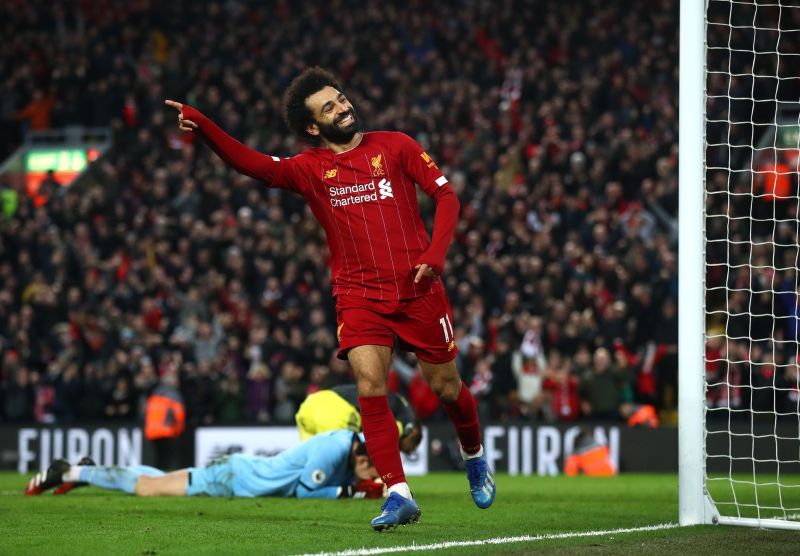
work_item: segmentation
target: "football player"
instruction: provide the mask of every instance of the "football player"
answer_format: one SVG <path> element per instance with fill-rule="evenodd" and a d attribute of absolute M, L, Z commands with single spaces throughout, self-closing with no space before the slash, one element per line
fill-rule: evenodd
<path fill-rule="evenodd" d="M 147 466 L 118 467 L 90 465 L 70 465 L 66 460 L 60 459 L 53 462 L 48 469 L 37 474 L 28 483 L 25 495 L 34 495 L 72 483 L 84 483 L 106 489 L 122 491 L 139 496 L 185 496 L 252 497 L 272 496 L 306 498 L 382 498 L 386 487 L 377 478 L 378 474 L 367 453 L 365 445 L 358 434 L 344 429 L 320 434 L 272 457 L 235 454 L 222 457 L 203 468 L 194 467 L 169 473 Z"/>
<path fill-rule="evenodd" d="M 347 384 L 315 392 L 307 397 L 301 405 L 295 417 L 302 441 L 317 434 L 331 430 L 344 429 L 361 432 L 362 422 L 360 411 L 358 390 L 356 384 Z M 389 403 L 398 429 L 400 450 L 408 454 L 413 453 L 419 445 L 422 439 L 421 427 L 408 401 L 400 394 L 389 392 Z"/>

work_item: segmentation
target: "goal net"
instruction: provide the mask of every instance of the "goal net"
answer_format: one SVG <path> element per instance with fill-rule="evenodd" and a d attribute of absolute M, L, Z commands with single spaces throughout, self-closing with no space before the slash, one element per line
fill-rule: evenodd
<path fill-rule="evenodd" d="M 800 198 L 797 193 L 800 155 L 800 0 L 706 0 L 704 18 L 703 81 L 692 85 L 705 90 L 702 100 L 704 145 L 699 146 L 704 157 L 701 229 L 687 230 L 703 248 L 703 314 L 701 319 L 702 349 L 702 412 L 698 414 L 704 425 L 702 463 L 702 517 L 698 522 L 800 529 L 800 397 L 798 371 L 800 360 L 800 279 Z M 681 195 L 691 195 L 694 184 L 681 181 Z M 683 361 L 682 365 L 697 367 L 697 359 Z M 693 249 L 684 235 L 680 248 Z M 692 54 L 681 52 L 682 63 Z M 702 228 L 705 241 L 699 241 Z"/>

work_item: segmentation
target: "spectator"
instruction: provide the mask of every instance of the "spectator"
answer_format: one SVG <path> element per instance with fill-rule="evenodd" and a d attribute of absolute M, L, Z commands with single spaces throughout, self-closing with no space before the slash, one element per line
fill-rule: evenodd
<path fill-rule="evenodd" d="M 243 422 L 245 413 L 245 398 L 241 383 L 236 373 L 230 373 L 221 379 L 219 387 L 220 392 L 219 401 L 219 406 L 217 412 L 217 422 L 220 424 L 238 424 Z"/>
<path fill-rule="evenodd" d="M 475 399 L 478 413 L 481 419 L 486 419 L 489 414 L 490 399 L 493 377 L 490 362 L 486 359 L 481 359 L 476 366 L 472 381 L 469 386 L 469 389 Z"/>
<path fill-rule="evenodd" d="M 58 422 L 65 423 L 71 423 L 75 421 L 79 413 L 79 407 L 81 403 L 82 384 L 81 384 L 79 368 L 77 362 L 69 362 L 60 373 L 55 385 L 55 396 L 53 404 L 53 412 Z"/>
<path fill-rule="evenodd" d="M 130 387 L 128 379 L 123 376 L 118 376 L 115 381 L 114 386 L 110 393 L 110 396 L 105 408 L 105 415 L 107 419 L 120 421 L 131 420 L 136 417 L 135 408 L 135 402 Z"/>
<path fill-rule="evenodd" d="M 548 357 L 548 365 L 542 387 L 549 405 L 547 409 L 547 415 L 551 421 L 572 421 L 579 418 L 581 410 L 579 396 L 579 382 L 577 377 L 571 373 L 567 362 L 558 351 L 552 350 Z"/>
<path fill-rule="evenodd" d="M 292 360 L 286 360 L 282 366 L 280 374 L 276 382 L 276 401 L 275 412 L 276 418 L 282 422 L 288 422 L 292 420 L 300 405 L 305 398 L 308 389 L 304 378 L 304 373 L 302 367 Z"/>
<path fill-rule="evenodd" d="M 30 374 L 27 368 L 21 366 L 9 370 L 10 378 L 4 389 L 3 406 L 3 417 L 6 422 L 28 422 L 33 419 L 34 413 L 34 392 L 30 382 Z"/>
<path fill-rule="evenodd" d="M 78 406 L 78 415 L 79 419 L 85 422 L 98 422 L 103 419 L 104 415 L 106 392 L 103 386 L 102 377 L 95 364 L 89 363 L 84 368 L 82 385 L 81 402 Z"/>
<path fill-rule="evenodd" d="M 28 129 L 36 131 L 45 130 L 51 128 L 51 116 L 53 105 L 55 101 L 53 94 L 44 92 L 40 89 L 36 89 L 30 102 L 22 109 L 15 114 L 16 119 L 25 122 Z"/>
<path fill-rule="evenodd" d="M 626 392 L 629 387 L 629 377 L 613 363 L 610 352 L 603 346 L 594 351 L 592 370 L 584 374 L 580 380 L 580 387 L 581 409 L 583 414 L 595 419 L 610 420 L 618 420 L 620 405 L 625 399 Z"/>
<path fill-rule="evenodd" d="M 271 376 L 269 369 L 265 364 L 258 362 L 252 365 L 247 376 L 247 397 L 245 411 L 245 416 L 251 421 L 263 423 L 269 421 L 270 417 L 270 405 L 271 401 L 269 380 Z"/>
<path fill-rule="evenodd" d="M 216 417 L 218 390 L 217 384 L 219 377 L 208 359 L 195 365 L 186 366 L 185 380 L 181 381 L 181 390 L 186 407 L 187 421 L 194 425 L 209 425 L 214 424 Z"/>
<path fill-rule="evenodd" d="M 540 417 L 545 401 L 542 386 L 545 369 L 547 365 L 542 338 L 542 322 L 540 317 L 528 317 L 528 326 L 518 351 L 512 361 L 512 371 L 517 380 L 516 396 L 520 414 L 524 416 Z"/>
<path fill-rule="evenodd" d="M 662 313 L 656 324 L 652 340 L 653 349 L 649 349 L 647 353 L 653 353 L 652 362 L 646 361 L 653 369 L 657 377 L 658 406 L 666 410 L 676 410 L 678 398 L 677 391 L 678 355 L 678 330 L 677 307 L 675 300 L 667 297 L 662 306 Z"/>

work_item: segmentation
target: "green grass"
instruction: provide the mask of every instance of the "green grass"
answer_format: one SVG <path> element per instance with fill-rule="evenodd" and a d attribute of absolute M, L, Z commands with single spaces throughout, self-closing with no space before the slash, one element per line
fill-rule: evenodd
<path fill-rule="evenodd" d="M 750 518 L 781 518 L 784 513 L 782 508 L 787 508 L 786 513 L 793 514 L 795 521 L 800 513 L 800 479 L 795 475 L 781 476 L 779 481 L 777 476 L 759 475 L 755 477 L 751 474 L 735 474 L 732 482 L 728 475 L 716 473 L 708 477 L 707 487 L 713 498 L 719 511 L 724 515 L 736 516 Z"/>
<path fill-rule="evenodd" d="M 499 494 L 491 510 L 478 510 L 469 499 L 464 475 L 446 473 L 413 478 L 412 487 L 423 512 L 420 524 L 377 535 L 369 527 L 369 520 L 377 514 L 379 501 L 316 501 L 284 499 L 139 498 L 93 488 L 79 489 L 65 496 L 23 497 L 23 490 L 27 477 L 7 472 L 0 475 L 0 555 L 9 554 L 120 554 L 143 555 L 192 554 L 294 554 L 364 548 L 391 547 L 515 536 L 639 527 L 677 521 L 677 478 L 672 475 L 625 475 L 611 479 L 518 477 L 498 476 Z M 529 554 L 533 553 L 620 554 L 798 554 L 800 532 L 705 526 L 613 535 L 443 549 L 435 554 Z"/>

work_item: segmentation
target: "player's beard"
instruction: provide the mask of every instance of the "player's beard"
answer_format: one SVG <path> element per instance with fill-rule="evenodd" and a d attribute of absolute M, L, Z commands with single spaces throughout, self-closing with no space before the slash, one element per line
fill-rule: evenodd
<path fill-rule="evenodd" d="M 351 110 L 337 117 L 335 121 L 330 124 L 317 122 L 320 134 L 327 142 L 340 145 L 349 143 L 353 138 L 355 134 L 359 131 L 357 118 L 354 109 Z M 338 122 L 344 119 L 352 114 L 353 121 L 345 127 L 340 126 Z"/>

